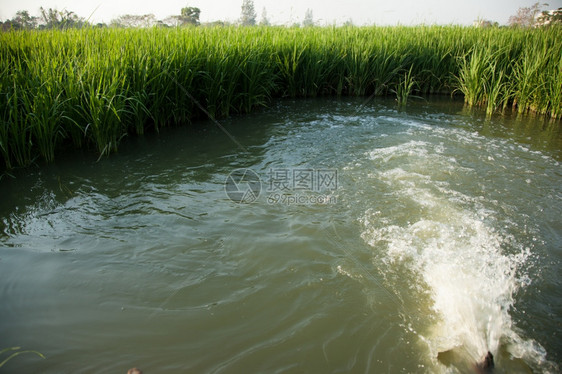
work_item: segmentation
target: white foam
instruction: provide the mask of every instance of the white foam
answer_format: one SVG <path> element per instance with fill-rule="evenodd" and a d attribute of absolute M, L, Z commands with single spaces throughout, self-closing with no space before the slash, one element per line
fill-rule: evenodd
<path fill-rule="evenodd" d="M 365 154 L 374 162 L 371 176 L 385 183 L 392 193 L 388 204 L 413 203 L 418 206 L 405 222 L 393 216 L 395 212 L 381 213 L 381 209 L 368 209 L 361 220 L 364 226 L 363 239 L 378 251 L 384 248 L 382 261 L 390 265 L 403 265 L 420 280 L 420 288 L 428 289 L 436 321 L 430 329 L 420 333 L 420 338 L 428 344 L 434 358 L 440 352 L 461 348 L 475 362 L 481 360 L 489 350 L 496 356 L 502 337 L 515 345 L 511 353 L 517 357 L 531 357 L 535 363 L 545 358 L 545 352 L 537 342 L 521 338 L 514 330 L 509 312 L 514 303 L 514 295 L 519 288 L 530 284 L 530 279 L 522 270 L 531 255 L 529 248 L 520 246 L 509 236 L 497 231 L 494 227 L 494 212 L 481 206 L 479 197 L 469 196 L 452 189 L 447 182 L 433 180 L 443 167 L 458 168 L 456 161 L 444 155 L 445 147 L 418 140 L 411 140 L 404 143 L 374 150 Z M 401 166 L 397 167 L 390 160 L 400 156 Z"/>
<path fill-rule="evenodd" d="M 376 149 L 368 153 L 368 155 L 372 160 L 381 159 L 387 162 L 392 158 L 407 156 L 411 156 L 415 155 L 420 152 L 428 153 L 427 152 L 425 147 L 429 144 L 422 141 L 413 140 L 411 141 L 400 145 L 381 148 Z"/>

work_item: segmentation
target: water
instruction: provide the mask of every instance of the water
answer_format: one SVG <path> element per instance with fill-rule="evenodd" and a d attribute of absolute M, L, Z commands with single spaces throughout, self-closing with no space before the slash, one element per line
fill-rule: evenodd
<path fill-rule="evenodd" d="M 470 373 L 489 350 L 494 354 L 497 373 L 557 372 L 562 362 L 561 262 L 562 258 L 562 133 L 559 125 L 532 118 L 484 117 L 448 100 L 412 103 L 400 112 L 392 101 L 324 100 L 281 102 L 273 109 L 222 123 L 247 150 L 243 151 L 210 122 L 166 131 L 159 136 L 128 140 L 117 155 L 97 162 L 89 155 L 70 156 L 52 165 L 1 180 L 0 225 L 0 349 L 15 346 L 42 352 L 46 360 L 29 353 L 17 356 L 0 369 L 1 373 L 123 372 L 136 365 L 148 373 L 280 373 L 393 372 Z M 262 181 L 260 195 L 253 203 L 235 203 L 224 192 L 228 174 L 239 168 L 253 170 Z M 248 190 L 249 182 L 240 181 L 240 189 Z"/>

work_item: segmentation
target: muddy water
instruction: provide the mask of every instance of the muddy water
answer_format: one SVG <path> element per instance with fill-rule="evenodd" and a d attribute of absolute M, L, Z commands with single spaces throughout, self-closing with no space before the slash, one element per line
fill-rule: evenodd
<path fill-rule="evenodd" d="M 560 125 L 533 118 L 495 117 L 488 119 L 449 100 L 410 103 L 407 109 L 398 110 L 393 101 L 316 100 L 280 103 L 270 110 L 221 122 L 245 149 L 238 147 L 211 122 L 198 123 L 188 128 L 170 129 L 156 136 L 128 140 L 117 155 L 96 162 L 88 155 L 70 156 L 54 164 L 0 180 L 0 349 L 14 346 L 40 351 L 47 359 L 25 353 L 9 361 L 0 372 L 84 373 L 103 372 L 123 373 L 135 365 L 149 373 L 195 373 L 474 372 L 474 363 L 492 351 L 497 373 L 557 372 L 562 358 L 561 263 L 562 255 L 562 133 Z"/>

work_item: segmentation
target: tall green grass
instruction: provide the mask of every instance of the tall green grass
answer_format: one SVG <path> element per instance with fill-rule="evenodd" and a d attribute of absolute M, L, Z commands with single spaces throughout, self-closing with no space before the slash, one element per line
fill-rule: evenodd
<path fill-rule="evenodd" d="M 532 111 L 556 118 L 562 118 L 562 28 L 533 29 L 482 29 L 451 26 L 421 26 L 417 27 L 314 27 L 306 28 L 260 27 L 203 27 L 183 29 L 93 29 L 50 31 L 13 31 L 0 34 L 0 153 L 6 168 L 28 165 L 39 158 L 51 163 L 59 151 L 67 147 L 89 147 L 102 156 L 116 151 L 123 137 L 158 130 L 162 127 L 187 123 L 201 117 L 219 118 L 249 112 L 258 107 L 266 106 L 276 97 L 310 97 L 324 95 L 382 95 L 395 94 L 400 105 L 404 105 L 410 95 L 426 95 L 438 93 L 462 93 L 468 106 L 481 106 L 490 114 L 514 106 L 521 113 Z"/>
<path fill-rule="evenodd" d="M 510 104 L 518 109 L 519 114 L 530 111 L 556 118 L 561 118 L 562 98 L 561 94 L 562 88 L 562 44 L 559 40 L 562 36 L 562 27 L 529 30 L 521 29 L 491 29 L 484 34 L 485 38 L 474 44 L 466 54 L 458 57 L 459 71 L 456 84 L 458 90 L 462 92 L 468 105 L 485 107 L 488 114 L 504 109 Z"/>

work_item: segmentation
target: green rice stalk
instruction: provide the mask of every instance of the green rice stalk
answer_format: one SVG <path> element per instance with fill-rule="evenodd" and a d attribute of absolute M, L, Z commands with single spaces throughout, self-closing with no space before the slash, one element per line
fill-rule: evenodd
<path fill-rule="evenodd" d="M 321 95 L 382 95 L 393 93 L 401 105 L 406 105 L 414 89 L 423 94 L 461 92 L 468 106 L 482 106 L 490 115 L 513 104 L 521 114 L 530 111 L 556 118 L 562 118 L 562 27 L 529 30 L 500 28 L 481 29 L 457 26 L 395 27 L 321 27 L 301 28 L 267 27 L 244 28 L 232 27 L 204 27 L 181 29 L 101 29 L 26 31 L 0 33 L 0 151 L 6 168 L 28 165 L 38 157 L 51 162 L 60 150 L 72 145 L 77 148 L 87 146 L 104 155 L 116 150 L 120 139 L 129 134 L 141 135 L 150 129 L 185 123 L 210 114 L 213 118 L 248 112 L 267 105 L 277 97 L 311 97 Z"/>

